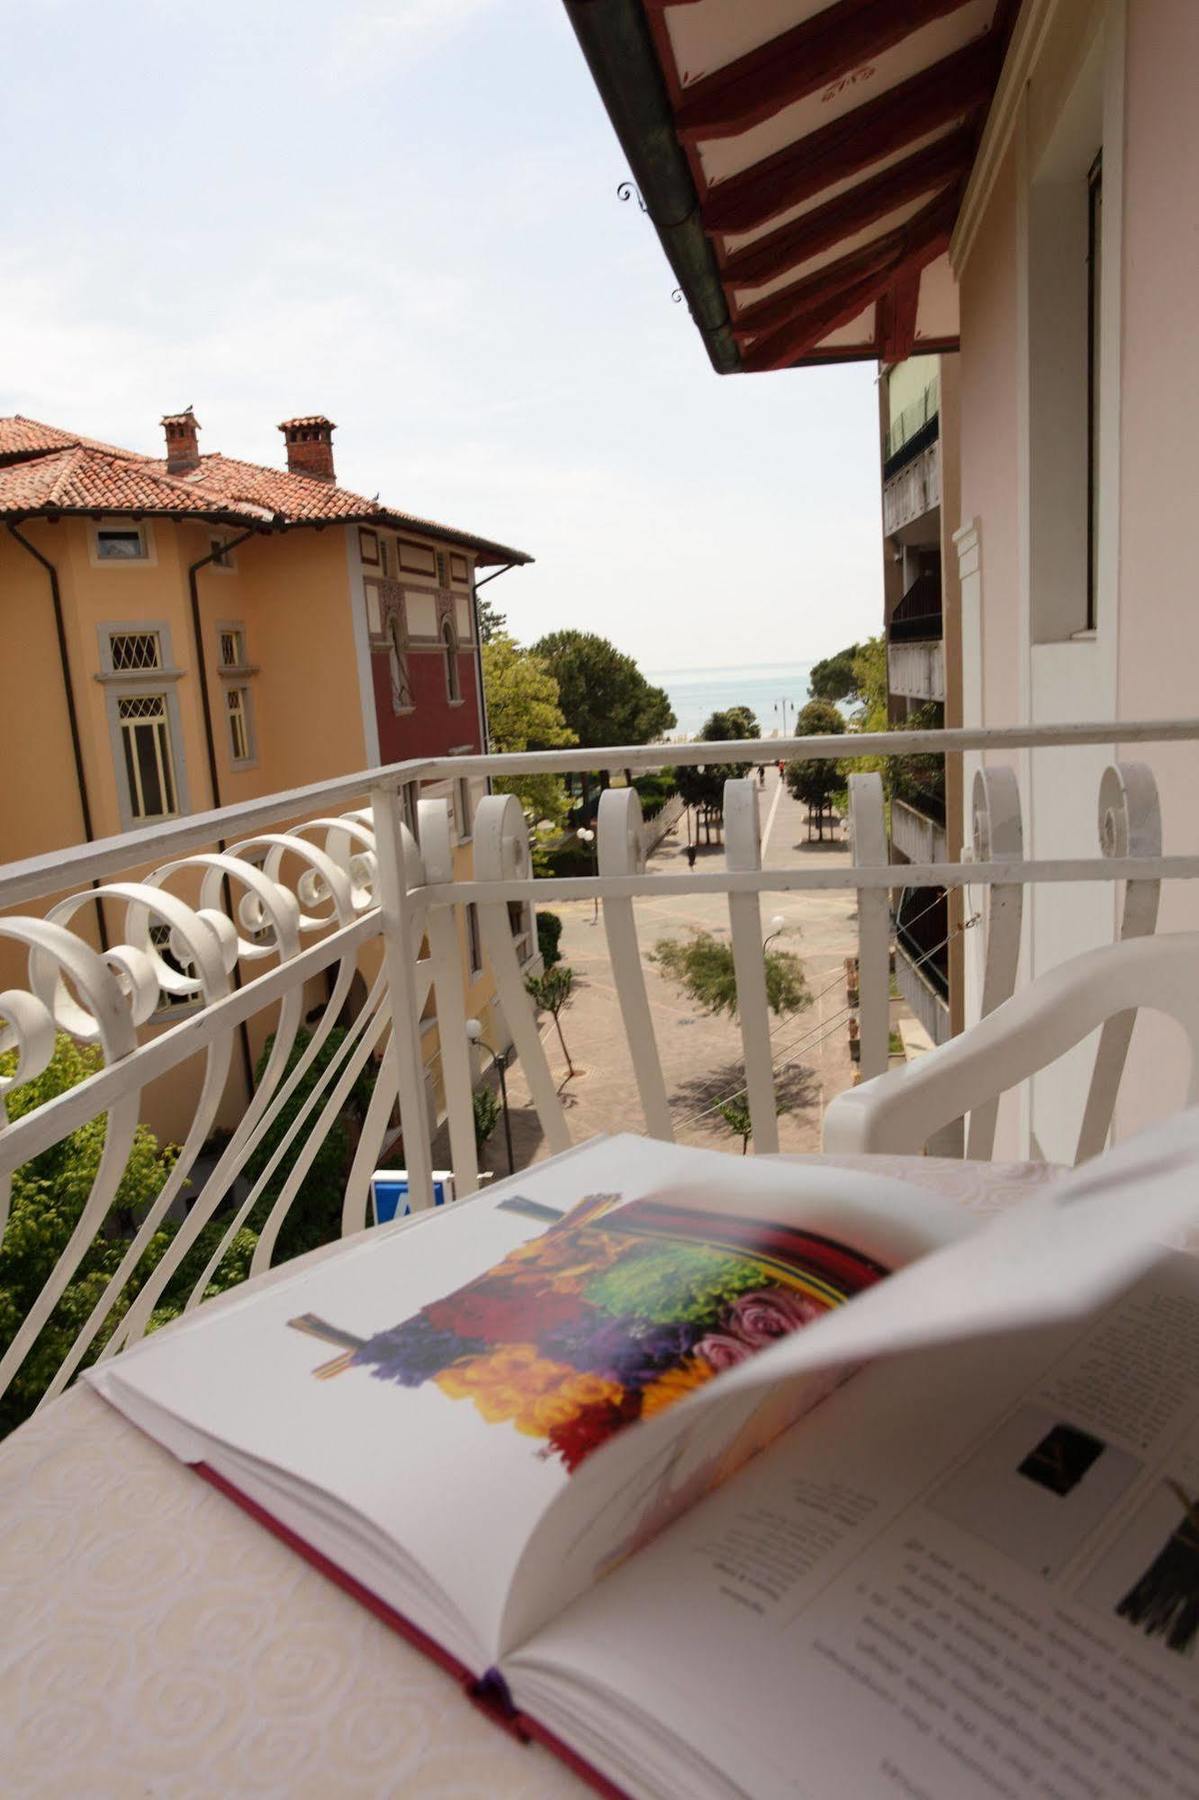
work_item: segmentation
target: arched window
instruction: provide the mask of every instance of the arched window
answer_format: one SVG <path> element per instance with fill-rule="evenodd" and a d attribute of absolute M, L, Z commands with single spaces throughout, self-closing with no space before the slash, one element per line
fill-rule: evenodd
<path fill-rule="evenodd" d="M 462 700 L 457 655 L 457 639 L 452 622 L 447 617 L 442 624 L 442 636 L 444 652 L 447 693 L 450 702 L 456 704 Z"/>

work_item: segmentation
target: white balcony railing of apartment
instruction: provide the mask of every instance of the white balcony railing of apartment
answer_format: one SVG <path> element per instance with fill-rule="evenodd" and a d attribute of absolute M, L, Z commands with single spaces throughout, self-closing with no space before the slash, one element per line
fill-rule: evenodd
<path fill-rule="evenodd" d="M 883 483 L 883 506 L 884 532 L 889 535 L 896 534 L 941 503 L 940 442 L 934 442 L 919 453 Z"/>
<path fill-rule="evenodd" d="M 196 1306 L 260 1197 L 274 1193 L 247 1272 L 269 1266 L 282 1226 L 318 1151 L 369 1063 L 377 1067 L 341 1208 L 343 1233 L 367 1225 L 368 1185 L 397 1106 L 414 1205 L 432 1203 L 431 1130 L 420 1018 L 435 1000 L 452 1164 L 459 1195 L 478 1184 L 460 933 L 462 908 L 473 903 L 501 1010 L 550 1151 L 569 1146 L 569 1120 L 547 1061 L 510 926 L 511 905 L 598 897 L 646 1133 L 668 1140 L 673 1118 L 647 998 L 635 911 L 639 899 L 701 893 L 725 897 L 737 978 L 745 1081 L 755 1151 L 776 1151 L 775 1066 L 762 960 L 762 896 L 781 892 L 855 890 L 858 904 L 861 1075 L 884 1072 L 888 1059 L 891 866 L 879 775 L 851 776 L 852 866 L 762 867 L 755 781 L 731 780 L 725 795 L 726 868 L 667 875 L 645 871 L 639 801 L 630 788 L 605 791 L 599 812 L 597 876 L 533 880 L 526 825 L 515 797 L 485 797 L 475 816 L 472 880 L 455 879 L 448 803 L 420 797 L 422 784 L 515 774 L 661 766 L 664 746 L 407 762 L 161 825 L 0 868 L 0 939 L 25 970 L 25 982 L 0 996 L 0 1233 L 7 1221 L 12 1174 L 93 1120 L 103 1121 L 103 1147 L 67 1243 L 23 1316 L 0 1324 L 0 1395 L 63 1325 L 60 1301 L 88 1252 L 105 1249 L 44 1388 L 56 1394 L 86 1359 L 111 1355 L 146 1331 L 167 1288 L 186 1278 L 186 1309 Z M 973 861 L 908 866 L 907 887 L 968 887 L 987 934 L 984 1009 L 1003 999 L 1015 984 L 1021 894 L 1029 883 L 1126 882 L 1130 905 L 1163 880 L 1199 878 L 1199 855 L 1162 855 L 1152 827 L 1127 815 L 1131 804 L 1153 813 L 1152 779 L 1143 765 L 1117 764 L 1105 779 L 1105 836 L 1090 859 L 1034 861 L 1021 857 L 1015 777 L 1006 765 L 975 775 Z M 147 1091 L 176 1081 L 195 1097 L 176 1160 L 150 1204 L 114 1233 L 125 1170 L 137 1160 Z M 1038 745 L 1111 745 L 1113 725 L 904 733 L 903 754 L 1012 752 Z M 241 1029 L 249 1021 L 274 1040 L 251 1098 L 226 1134 L 214 1136 Z M 32 1110 L 21 1109 L 19 1088 L 48 1067 L 62 1037 L 94 1048 L 95 1072 Z M 722 744 L 721 758 L 755 764 L 785 758 L 843 759 L 849 746 L 844 736 Z M 1089 1129 L 1106 1131 L 1124 1052 L 1117 1043 L 1098 1060 Z M 1119 725 L 1120 742 L 1199 740 L 1199 720 Z M 856 754 L 895 755 L 897 739 L 881 734 L 854 739 Z M 364 997 L 343 1036 L 329 1037 L 355 986 Z M 711 746 L 670 745 L 671 763 L 700 763 Z M 115 943 L 98 944 L 95 901 L 119 927 Z M 989 1155 L 985 1122 L 971 1121 L 971 1154 Z"/>
<path fill-rule="evenodd" d="M 930 863 L 943 861 L 946 855 L 946 832 L 944 824 L 901 799 L 894 798 L 891 805 L 891 837 L 894 850 L 908 863 Z"/>
<path fill-rule="evenodd" d="M 890 694 L 920 701 L 944 701 L 946 696 L 945 671 L 943 642 L 938 641 L 901 641 L 889 643 L 887 648 L 888 686 Z"/>

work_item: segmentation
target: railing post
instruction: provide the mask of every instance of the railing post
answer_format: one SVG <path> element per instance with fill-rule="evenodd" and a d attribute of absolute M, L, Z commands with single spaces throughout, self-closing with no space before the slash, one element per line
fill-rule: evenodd
<path fill-rule="evenodd" d="M 466 1029 L 466 1010 L 460 946 L 454 907 L 446 905 L 431 906 L 426 927 L 433 971 L 444 1089 L 456 1194 L 465 1197 L 478 1187 L 478 1166 L 473 1113 L 473 1086 Z M 421 855 L 427 882 L 448 884 L 454 880 L 454 860 L 447 800 L 419 800 L 417 811 Z"/>
<path fill-rule="evenodd" d="M 601 903 L 612 973 L 648 1134 L 663 1141 L 673 1141 L 673 1130 L 663 1073 L 648 998 L 632 900 L 604 898 Z M 644 872 L 642 808 L 637 790 L 609 788 L 601 796 L 597 818 L 597 862 L 600 876 L 639 874 Z"/>
<path fill-rule="evenodd" d="M 886 889 L 858 889 L 860 1074 L 863 1081 L 886 1072 L 888 1065 L 890 1025 L 890 925 L 889 896 Z M 848 776 L 854 867 L 886 866 L 888 860 L 881 777 L 876 771 Z"/>
<path fill-rule="evenodd" d="M 1018 780 L 1014 768 L 1004 765 L 975 770 L 971 799 L 973 856 L 975 861 L 1021 861 L 1023 854 L 1022 814 Z M 1014 993 L 1018 967 L 1023 911 L 1023 884 L 1019 881 L 992 884 L 986 904 L 985 959 L 980 1017 L 985 1017 Z M 995 1098 L 972 1110 L 968 1120 L 965 1155 L 968 1160 L 989 1160 L 993 1152 L 999 1102 Z"/>
<path fill-rule="evenodd" d="M 729 894 L 729 908 L 738 1010 L 746 1074 L 746 1085 L 755 1154 L 776 1154 L 779 1146 L 777 1112 L 759 898 L 755 893 Z M 758 871 L 761 867 L 761 838 L 758 811 L 758 783 L 744 777 L 724 783 L 724 815 L 726 830 L 726 865 L 730 871 Z"/>
<path fill-rule="evenodd" d="M 1161 811 L 1155 777 L 1147 764 L 1120 762 L 1105 769 L 1099 787 L 1099 837 L 1102 853 L 1108 857 L 1158 857 L 1162 851 Z M 1136 1018 L 1135 1012 L 1127 1012 L 1110 1017 L 1104 1024 L 1097 1049 L 1074 1161 L 1085 1161 L 1102 1151 L 1109 1130 Z M 1160 880 L 1126 881 L 1118 940 L 1124 941 L 1155 932 L 1160 902 Z"/>
<path fill-rule="evenodd" d="M 417 995 L 416 966 L 418 945 L 412 927 L 412 903 L 407 879 L 418 861 L 415 844 L 404 823 L 399 793 L 392 784 L 372 787 L 370 797 L 378 863 L 380 922 L 392 1026 L 391 1041 L 395 1063 L 410 1203 L 416 1209 L 433 1205 L 432 1162 L 428 1112 L 419 1026 L 420 1005 Z"/>

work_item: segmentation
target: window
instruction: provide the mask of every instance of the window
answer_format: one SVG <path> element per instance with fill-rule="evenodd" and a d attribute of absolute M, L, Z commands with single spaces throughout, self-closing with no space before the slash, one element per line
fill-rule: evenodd
<path fill-rule="evenodd" d="M 459 675 L 457 653 L 457 642 L 452 622 L 447 618 L 442 624 L 442 638 L 444 651 L 447 694 L 451 704 L 459 704 L 462 698 Z"/>
<path fill-rule="evenodd" d="M 477 907 L 473 902 L 466 907 L 466 920 L 470 971 L 474 975 L 481 973 L 483 966 L 483 959 Z"/>
<path fill-rule="evenodd" d="M 234 568 L 233 554 L 228 548 L 225 540 L 213 536 L 209 541 L 209 552 L 211 559 L 211 566 L 218 569 L 230 571 Z"/>
<path fill-rule="evenodd" d="M 245 762 L 251 760 L 252 754 L 249 715 L 250 700 L 248 687 L 229 687 L 226 692 L 226 705 L 230 736 L 230 751 L 233 762 Z"/>
<path fill-rule="evenodd" d="M 1089 631 L 1096 629 L 1100 475 L 1100 387 L 1102 263 L 1102 154 L 1101 150 L 1090 169 L 1088 179 L 1087 314 L 1088 358 L 1087 395 L 1087 599 L 1086 626 Z"/>
<path fill-rule="evenodd" d="M 447 556 L 439 551 L 436 555 L 436 567 L 437 579 L 440 586 L 446 586 L 448 581 L 447 570 Z"/>
<path fill-rule="evenodd" d="M 247 665 L 243 630 L 239 627 L 223 627 L 219 634 L 219 644 L 220 666 L 224 669 L 240 669 Z"/>
<path fill-rule="evenodd" d="M 149 925 L 150 942 L 161 961 L 174 972 L 182 976 L 192 976 L 191 966 L 185 968 L 171 948 L 171 928 L 163 922 Z M 200 995 L 192 993 L 171 991 L 160 988 L 156 1010 L 161 1012 L 191 1005 Z"/>
<path fill-rule="evenodd" d="M 123 631 L 108 633 L 112 672 L 127 672 L 159 669 L 163 666 L 160 634 L 156 631 Z"/>
<path fill-rule="evenodd" d="M 97 559 L 101 561 L 117 561 L 148 560 L 148 553 L 145 535 L 141 527 L 134 525 L 126 527 L 98 527 L 95 534 L 95 549 Z"/>
<path fill-rule="evenodd" d="M 132 818 L 139 820 L 172 816 L 178 811 L 177 790 L 165 693 L 118 698 L 117 706 L 119 729 Z"/>

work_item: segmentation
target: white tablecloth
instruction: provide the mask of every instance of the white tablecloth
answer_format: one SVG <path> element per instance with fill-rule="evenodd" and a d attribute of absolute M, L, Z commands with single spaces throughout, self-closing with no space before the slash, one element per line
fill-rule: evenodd
<path fill-rule="evenodd" d="M 76 1388 L 44 1409 L 0 1447 L 0 1787 L 5 1797 L 244 1796 L 333 1797 L 435 1795 L 450 1800 L 532 1800 L 590 1792 L 546 1752 L 510 1740 L 467 1705 L 448 1677 L 213 1489 L 135 1430 L 87 1388 Z M 984 1212 L 1001 1208 L 1056 1172 L 1047 1167 L 881 1157 L 828 1160 L 899 1176 Z"/>

